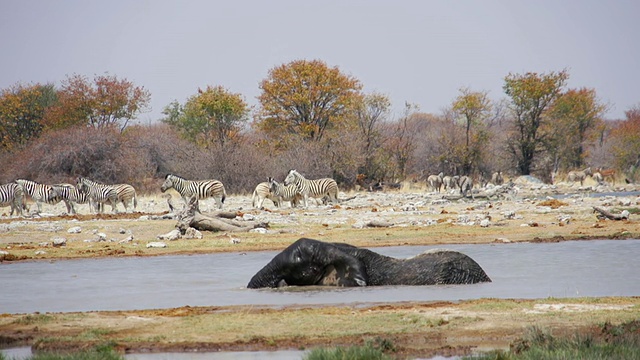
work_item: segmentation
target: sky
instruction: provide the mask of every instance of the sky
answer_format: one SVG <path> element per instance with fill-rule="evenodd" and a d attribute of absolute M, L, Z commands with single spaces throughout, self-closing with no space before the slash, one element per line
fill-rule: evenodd
<path fill-rule="evenodd" d="M 229 92 L 241 94 L 249 105 L 257 107 L 261 81 L 267 78 L 271 69 L 295 60 L 320 60 L 361 82 L 365 93 L 382 93 L 390 98 L 394 117 L 401 117 L 406 103 L 416 105 L 421 112 L 439 114 L 459 95 L 461 88 L 487 92 L 492 100 L 507 98 L 502 88 L 507 74 L 545 73 L 567 70 L 570 76 L 566 88 L 593 88 L 601 102 L 608 105 L 606 119 L 621 119 L 629 108 L 640 104 L 640 1 L 542 0 L 423 1 L 337 0 L 310 1 L 194 0 L 173 1 L 165 0 L 0 0 L 0 90 L 16 84 L 52 83 L 59 87 L 68 76 L 76 74 L 88 77 L 109 74 L 143 87 L 151 93 L 151 111 L 138 116 L 138 123 L 152 123 L 162 118 L 162 109 L 175 100 L 182 103 L 208 85 L 225 87 Z"/>

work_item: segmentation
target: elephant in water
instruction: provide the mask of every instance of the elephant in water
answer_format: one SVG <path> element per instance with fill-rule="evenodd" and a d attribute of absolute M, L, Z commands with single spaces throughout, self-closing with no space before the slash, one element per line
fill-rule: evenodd
<path fill-rule="evenodd" d="M 249 288 L 279 287 L 291 285 L 364 286 L 393 285 L 469 284 L 492 281 L 482 269 L 473 259 L 457 251 L 443 250 L 429 251 L 407 259 L 398 259 L 382 255 L 369 250 L 342 243 L 329 243 L 306 238 L 301 238 L 279 253 L 264 267 L 253 276 L 247 286 Z"/>

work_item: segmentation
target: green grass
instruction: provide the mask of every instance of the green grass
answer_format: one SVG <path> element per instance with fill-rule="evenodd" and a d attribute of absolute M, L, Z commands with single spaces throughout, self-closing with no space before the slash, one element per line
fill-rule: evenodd
<path fill-rule="evenodd" d="M 30 356 L 25 360 L 125 360 L 124 356 L 120 355 L 113 350 L 112 347 L 107 345 L 108 346 L 99 346 L 92 350 L 70 353 L 38 353 Z M 4 354 L 0 353 L 0 360 L 13 360 L 5 356 Z"/>
<path fill-rule="evenodd" d="M 306 360 L 389 360 L 393 358 L 385 354 L 387 352 L 395 352 L 395 347 L 389 339 L 377 338 L 361 346 L 357 346 L 328 348 L 317 348 L 310 351 L 303 359 Z"/>
<path fill-rule="evenodd" d="M 578 334 L 567 337 L 556 337 L 551 334 L 536 327 L 530 328 L 524 338 L 517 341 L 511 345 L 510 351 L 495 351 L 463 358 L 463 359 L 500 360 L 535 360 L 539 359 L 558 360 L 570 359 L 607 360 L 640 359 L 640 321 L 631 321 L 631 322 L 616 326 L 606 323 L 602 325 L 599 333 L 582 335 Z"/>

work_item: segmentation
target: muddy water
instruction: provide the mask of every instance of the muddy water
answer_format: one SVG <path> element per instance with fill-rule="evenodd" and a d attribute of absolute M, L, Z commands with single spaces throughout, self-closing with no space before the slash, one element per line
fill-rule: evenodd
<path fill-rule="evenodd" d="M 640 273 L 640 240 L 600 240 L 534 244 L 530 243 L 471 245 L 447 245 L 446 248 L 461 251 L 475 259 L 485 270 L 494 282 L 474 285 L 424 286 L 417 287 L 401 286 L 354 288 L 290 289 L 285 291 L 269 289 L 252 290 L 244 288 L 251 276 L 269 261 L 277 252 L 236 253 L 138 258 L 114 258 L 41 262 L 0 263 L 0 313 L 58 312 L 163 308 L 180 306 L 321 304 L 472 299 L 477 298 L 532 298 L 598 296 L 640 296 L 640 284 L 636 275 Z M 372 249 L 380 253 L 396 257 L 409 257 L 438 246 L 407 246 Z"/>

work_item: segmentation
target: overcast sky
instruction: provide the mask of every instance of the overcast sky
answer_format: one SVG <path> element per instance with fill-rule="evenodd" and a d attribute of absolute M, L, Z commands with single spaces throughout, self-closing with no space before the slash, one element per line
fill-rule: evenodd
<path fill-rule="evenodd" d="M 446 1 L 346 1 L 325 0 L 321 1 L 214 1 L 116 0 L 102 1 L 0 0 L 0 89 L 19 83 L 53 83 L 58 86 L 68 75 L 77 74 L 92 77 L 108 73 L 150 90 L 152 111 L 138 117 L 143 124 L 162 118 L 161 110 L 173 100 L 183 103 L 201 87 L 222 85 L 233 93 L 241 93 L 250 105 L 256 105 L 260 83 L 274 67 L 300 59 L 319 59 L 362 81 L 365 93 L 378 92 L 390 96 L 396 117 L 401 115 L 405 102 L 417 104 L 422 112 L 438 113 L 452 102 L 462 87 L 486 91 L 494 101 L 505 97 L 502 88 L 505 76 L 510 73 L 569 71 L 568 87 L 594 87 L 601 101 L 610 105 L 606 118 L 623 118 L 626 110 L 640 101 L 640 1 L 561 0 L 525 1 L 510 0 Z"/>

